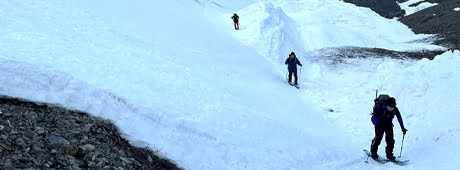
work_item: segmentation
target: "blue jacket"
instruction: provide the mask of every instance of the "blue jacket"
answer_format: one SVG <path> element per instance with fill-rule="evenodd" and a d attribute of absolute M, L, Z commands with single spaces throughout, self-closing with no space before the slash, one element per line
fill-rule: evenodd
<path fill-rule="evenodd" d="M 290 57 L 287 58 L 285 62 L 285 64 L 289 65 L 288 66 L 288 69 L 291 70 L 297 70 L 297 65 L 302 66 L 302 65 L 298 59 L 297 59 L 295 55 L 294 58 L 291 59 Z"/>
<path fill-rule="evenodd" d="M 382 104 L 384 105 L 375 105 L 373 109 L 373 115 L 371 119 L 372 122 L 376 127 L 377 125 L 382 126 L 386 126 L 393 127 L 392 121 L 395 115 L 396 115 L 397 118 L 400 125 L 401 129 L 404 129 L 404 126 L 402 118 L 398 108 L 397 107 L 391 112 L 386 109 L 386 104 Z"/>

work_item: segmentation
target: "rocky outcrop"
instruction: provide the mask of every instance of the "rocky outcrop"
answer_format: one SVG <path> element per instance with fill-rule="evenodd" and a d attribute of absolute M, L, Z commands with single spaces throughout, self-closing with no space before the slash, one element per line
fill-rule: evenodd
<path fill-rule="evenodd" d="M 413 7 L 425 2 L 438 3 L 438 5 L 427 8 L 410 15 L 405 16 L 405 11 L 401 9 L 397 3 L 405 2 L 408 0 L 371 0 L 373 1 L 365 0 L 344 0 L 342 1 L 354 4 L 358 6 L 369 8 L 383 17 L 388 18 L 392 18 L 397 17 L 403 23 L 412 29 L 417 34 L 437 34 L 437 40 L 433 43 L 450 49 L 460 49 L 460 20 L 458 19 L 460 16 L 460 11 L 454 11 L 455 7 L 460 7 L 460 0 L 425 0 L 409 5 Z"/>
<path fill-rule="evenodd" d="M 387 18 L 402 17 L 405 15 L 405 11 L 401 9 L 399 5 L 395 2 L 399 2 L 399 3 L 407 1 L 408 0 L 342 0 L 345 2 L 354 4 L 361 7 L 367 7 L 377 13 L 381 16 Z"/>
<path fill-rule="evenodd" d="M 386 18 L 390 18 L 398 17 L 396 18 L 404 17 L 406 12 L 402 9 L 401 8 L 398 4 L 399 3 L 407 2 L 409 0 L 342 0 L 345 2 L 354 4 L 361 7 L 367 7 L 377 13 L 381 16 Z M 416 3 L 409 5 L 410 6 L 417 6 L 422 3 L 427 2 L 434 3 L 438 3 L 446 1 L 450 1 L 448 0 L 423 0 Z"/>
<path fill-rule="evenodd" d="M 138 148 L 130 145 L 128 141 L 120 136 L 120 132 L 114 124 L 107 120 L 90 116 L 89 114 L 77 111 L 73 111 L 58 107 L 42 105 L 17 99 L 10 98 L 2 96 L 0 100 L 0 169 L 22 169 L 26 168 L 35 169 L 141 169 L 180 169 L 176 165 L 165 159 L 158 157 L 155 152 L 147 148 Z"/>
<path fill-rule="evenodd" d="M 460 0 L 448 0 L 442 2 L 437 5 L 417 12 L 411 15 L 401 18 L 400 21 L 412 29 L 415 33 L 420 34 L 437 34 L 439 38 L 433 43 L 452 49 L 460 49 L 460 11 L 455 11 L 454 9 L 460 6 Z"/>

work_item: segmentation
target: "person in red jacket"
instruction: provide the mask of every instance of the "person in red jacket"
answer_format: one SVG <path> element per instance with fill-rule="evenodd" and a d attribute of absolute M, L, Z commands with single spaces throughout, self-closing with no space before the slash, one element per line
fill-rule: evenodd
<path fill-rule="evenodd" d="M 230 18 L 233 19 L 235 30 L 239 30 L 239 17 L 235 12 L 234 15 Z"/>

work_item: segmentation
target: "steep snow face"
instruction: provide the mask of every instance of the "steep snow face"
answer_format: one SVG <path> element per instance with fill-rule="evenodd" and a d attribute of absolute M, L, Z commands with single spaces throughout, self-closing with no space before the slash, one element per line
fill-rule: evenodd
<path fill-rule="evenodd" d="M 412 43 L 406 43 L 412 40 L 424 38 L 427 35 L 416 35 L 406 26 L 394 19 L 386 19 L 366 8 L 357 7 L 352 4 L 345 3 L 333 0 L 301 0 L 291 3 L 286 1 L 276 0 L 283 10 L 301 26 L 300 30 L 305 40 L 306 50 L 312 50 L 327 47 L 349 46 L 376 47 L 400 51 L 422 49 L 426 48 L 431 49 L 439 48 L 441 47 Z"/>
<path fill-rule="evenodd" d="M 332 0 L 301 0 L 293 2 L 275 0 L 268 2 L 260 2 L 238 11 L 241 15 L 242 25 L 241 31 L 233 34 L 244 43 L 258 49 L 259 53 L 265 56 L 270 55 L 278 55 L 285 56 L 289 50 L 302 52 L 330 47 L 353 46 L 385 48 L 399 51 L 429 49 L 442 49 L 442 47 L 424 44 L 414 43 L 407 43 L 413 40 L 422 39 L 427 37 L 427 35 L 416 35 L 406 26 L 396 20 L 391 20 L 383 18 L 366 8 L 360 8 L 350 4 Z M 268 51 L 262 51 L 259 47 L 267 45 L 271 47 Z M 278 44 L 283 46 L 276 46 Z"/>
<path fill-rule="evenodd" d="M 417 12 L 422 10 L 439 4 L 435 3 L 426 2 L 420 3 L 419 2 L 423 1 L 421 0 L 411 0 L 401 3 L 399 3 L 400 7 L 405 10 L 406 14 L 406 15 L 410 15 Z M 414 3 L 419 3 L 417 6 L 412 6 L 412 7 L 409 5 L 416 4 Z"/>
<path fill-rule="evenodd" d="M 303 39 L 298 29 L 299 25 L 287 15 L 284 12 L 280 7 L 274 7 L 272 3 L 264 2 L 259 2 L 243 9 L 237 12 L 240 16 L 240 30 L 230 33 L 246 45 L 252 47 L 258 51 L 258 53 L 277 66 L 281 63 L 283 63 L 289 53 L 293 51 L 299 54 L 305 54 L 305 47 L 303 43 Z"/>

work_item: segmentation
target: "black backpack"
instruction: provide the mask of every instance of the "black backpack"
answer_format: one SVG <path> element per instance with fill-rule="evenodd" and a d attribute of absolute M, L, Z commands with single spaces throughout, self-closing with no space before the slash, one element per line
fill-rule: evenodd
<path fill-rule="evenodd" d="M 380 94 L 377 98 L 378 89 L 376 92 L 376 99 L 374 99 L 374 105 L 375 103 L 374 107 L 381 107 L 381 105 L 382 105 L 391 98 L 390 97 L 390 96 L 386 94 Z M 373 113 L 374 112 L 371 112 L 371 116 Z"/>
<path fill-rule="evenodd" d="M 375 105 L 379 104 L 383 104 L 390 99 L 390 96 L 386 94 L 382 94 L 378 96 L 374 101 Z"/>

